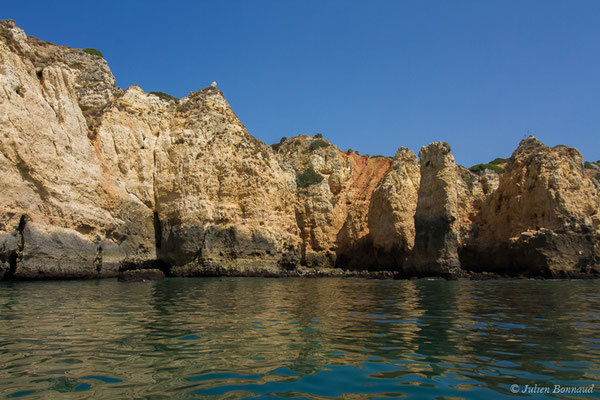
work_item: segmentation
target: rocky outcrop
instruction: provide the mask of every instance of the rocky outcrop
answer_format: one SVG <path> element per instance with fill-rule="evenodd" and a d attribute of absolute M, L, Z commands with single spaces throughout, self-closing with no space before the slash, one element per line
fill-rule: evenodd
<path fill-rule="evenodd" d="M 114 79 L 104 59 L 76 49 L 55 46 L 26 36 L 12 21 L 0 22 L 0 112 L 4 117 L 0 121 L 0 162 L 3 178 L 0 184 L 0 251 L 3 269 L 13 278 L 114 277 L 124 265 L 152 265 L 159 261 L 173 266 L 173 273 L 180 275 L 213 274 L 215 268 L 263 268 L 274 273 L 299 262 L 299 241 L 295 219 L 295 187 L 293 174 L 282 170 L 269 147 L 250 136 L 235 115 L 218 89 L 209 87 L 178 101 L 165 101 L 134 86 L 123 92 L 114 85 Z"/>
<path fill-rule="evenodd" d="M 156 269 L 173 276 L 433 276 L 458 277 L 489 272 L 497 274 L 552 277 L 593 276 L 600 271 L 600 204 L 597 163 L 583 163 L 578 150 L 561 146 L 549 149 L 534 138 L 523 141 L 499 174 L 487 169 L 475 173 L 455 164 L 448 144 L 437 142 L 421 149 L 419 162 L 413 152 L 401 147 L 393 158 L 362 156 L 352 151 L 343 152 L 321 137 L 301 135 L 270 147 L 249 134 L 215 84 L 179 99 L 145 93 L 139 86 L 119 89 L 104 59 L 77 49 L 58 46 L 28 36 L 11 21 L 0 22 L 0 278 L 15 279 L 114 277 L 127 270 Z"/>
<path fill-rule="evenodd" d="M 600 256 L 600 200 L 597 187 L 584 169 L 581 154 L 575 149 L 564 146 L 548 147 L 533 137 L 524 140 L 513 154 L 500 178 L 499 187 L 482 208 L 480 220 L 473 228 L 476 233 L 475 237 L 465 248 L 460 258 L 472 270 L 490 270 L 515 275 L 557 277 L 590 275 L 599 272 Z"/>
<path fill-rule="evenodd" d="M 459 208 L 460 198 L 465 191 L 464 184 L 458 173 L 454 158 L 450 153 L 450 146 L 446 143 L 438 142 L 422 148 L 419 154 L 421 165 L 421 177 L 416 210 L 414 218 L 415 226 L 415 242 L 411 257 L 404 269 L 405 274 L 412 275 L 426 275 L 455 276 L 459 274 L 460 264 L 458 257 L 459 235 L 461 220 L 461 212 Z"/>
<path fill-rule="evenodd" d="M 391 159 L 383 157 L 372 158 L 352 152 L 343 152 L 322 138 L 301 135 L 284 141 L 279 148 L 278 152 L 282 165 L 297 175 L 311 169 L 317 174 L 322 177 L 321 181 L 298 187 L 297 195 L 296 216 L 302 242 L 302 263 L 310 267 L 329 268 L 336 266 L 347 268 L 363 268 L 378 269 L 380 265 L 373 257 L 373 250 L 368 221 L 368 216 L 372 193 L 390 167 Z"/>
<path fill-rule="evenodd" d="M 400 148 L 396 153 L 390 168 L 373 193 L 368 215 L 368 225 L 373 247 L 374 258 L 379 265 L 392 269 L 400 269 L 414 246 L 415 234 L 414 218 L 417 206 L 418 191 L 420 186 L 420 166 L 416 156 L 412 151 L 406 148 Z"/>
<path fill-rule="evenodd" d="M 119 177 L 106 175 L 100 162 L 84 110 L 91 116 L 109 103 L 113 94 L 114 80 L 104 60 L 87 54 L 80 50 L 62 48 L 28 37 L 10 21 L 4 21 L 0 26 L 0 110 L 0 167 L 2 171 L 0 186 L 0 240 L 5 258 L 10 260 L 9 275 L 16 277 L 52 277 L 115 276 L 120 262 L 140 262 L 155 259 L 153 227 L 145 222 L 152 211 L 130 195 L 118 181 Z"/>

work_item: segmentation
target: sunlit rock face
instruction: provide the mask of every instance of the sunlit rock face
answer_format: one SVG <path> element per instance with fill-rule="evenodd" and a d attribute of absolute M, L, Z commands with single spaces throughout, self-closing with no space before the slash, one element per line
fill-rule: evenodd
<path fill-rule="evenodd" d="M 581 276 L 598 271 L 600 260 L 600 199 L 597 186 L 590 175 L 584 170 L 582 156 L 576 149 L 564 146 L 547 147 L 533 136 L 522 141 L 508 162 L 505 173 L 501 174 L 498 188 L 482 207 L 480 220 L 472 227 L 477 233 L 465 250 L 462 259 L 470 268 L 500 271 L 505 273 L 548 277 Z"/>
<path fill-rule="evenodd" d="M 374 255 L 379 265 L 391 267 L 398 269 L 404 264 L 414 245 L 415 237 L 415 230 L 414 219 L 417 206 L 418 192 L 421 178 L 419 162 L 415 154 L 407 148 L 400 148 L 396 153 L 391 166 L 373 193 L 368 216 L 368 225 L 371 236 Z"/>
<path fill-rule="evenodd" d="M 269 146 L 249 135 L 218 89 L 210 86 L 181 100 L 173 107 L 169 128 L 160 135 L 155 153 L 155 192 L 161 239 L 159 252 L 162 259 L 174 267 L 173 272 L 177 275 L 192 275 L 215 274 L 225 271 L 232 274 L 260 274 L 275 275 L 296 265 L 300 256 L 300 243 L 295 216 L 295 183 L 293 173 L 283 170 Z"/>
<path fill-rule="evenodd" d="M 580 152 L 563 146 L 548 148 L 533 137 L 523 141 L 500 174 L 488 170 L 475 174 L 455 163 L 448 144 L 440 142 L 423 147 L 418 159 L 410 149 L 400 148 L 394 157 L 371 157 L 352 151 L 342 151 L 321 137 L 300 135 L 271 148 L 249 134 L 215 84 L 178 100 L 146 93 L 136 86 L 120 90 L 104 58 L 80 50 L 54 45 L 28 36 L 11 21 L 0 21 L 0 278 L 57 278 L 112 277 L 125 270 L 158 269 L 175 276 L 235 275 L 252 276 L 360 276 L 395 277 L 427 276 L 462 277 L 485 271 L 518 276 L 593 276 L 600 267 L 600 226 L 597 163 L 584 170 Z"/>
<path fill-rule="evenodd" d="M 105 60 L 78 50 L 55 46 L 26 36 L 11 20 L 0 23 L 0 140 L 0 166 L 2 173 L 0 184 L 0 252 L 9 265 L 8 275 L 27 278 L 101 276 L 114 276 L 122 262 L 145 262 L 156 258 L 153 226 L 151 222 L 152 210 L 129 193 L 120 182 L 120 177 L 108 175 L 91 128 L 105 109 L 119 92 Z"/>
<path fill-rule="evenodd" d="M 173 267 L 173 273 L 184 275 L 213 274 L 217 265 L 220 270 L 239 269 L 245 273 L 276 273 L 296 266 L 300 256 L 299 238 L 295 215 L 295 185 L 293 173 L 282 170 L 270 148 L 248 134 L 217 88 L 209 87 L 178 101 L 165 101 L 134 86 L 124 91 L 119 89 L 104 59 L 79 50 L 56 46 L 28 37 L 10 20 L 0 23 L 0 101 L 1 123 L 0 162 L 3 178 L 0 182 L 0 258 L 4 271 L 17 278 L 27 278 L 115 276 L 120 269 L 141 265 L 151 266 L 159 260 Z"/>

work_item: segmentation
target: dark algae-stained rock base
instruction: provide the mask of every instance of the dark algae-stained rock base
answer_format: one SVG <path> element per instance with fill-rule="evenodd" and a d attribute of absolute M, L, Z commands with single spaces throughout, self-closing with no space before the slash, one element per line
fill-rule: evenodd
<path fill-rule="evenodd" d="M 564 146 L 548 147 L 532 136 L 522 141 L 510 158 L 468 169 L 456 164 L 448 144 L 440 141 L 422 147 L 418 158 L 410 149 L 400 148 L 394 157 L 373 157 L 339 149 L 321 135 L 284 138 L 271 147 L 250 135 L 215 84 L 180 99 L 144 92 L 140 87 L 118 88 L 106 60 L 83 50 L 54 45 L 26 35 L 12 20 L 0 21 L 0 266 L 0 279 L 126 278 L 144 280 L 167 276 L 269 276 L 407 278 L 431 277 L 485 279 L 503 277 L 576 278 L 597 277 L 600 272 L 600 201 L 597 163 L 585 163 L 577 149 Z"/>
<path fill-rule="evenodd" d="M 118 276 L 118 281 L 129 282 L 141 282 L 158 281 L 162 280 L 166 277 L 163 272 L 157 269 L 139 269 L 135 270 L 131 270 L 120 272 Z"/>

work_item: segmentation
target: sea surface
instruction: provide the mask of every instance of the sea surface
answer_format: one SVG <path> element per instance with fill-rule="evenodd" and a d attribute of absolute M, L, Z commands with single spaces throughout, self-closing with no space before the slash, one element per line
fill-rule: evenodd
<path fill-rule="evenodd" d="M 356 279 L 187 278 L 148 283 L 122 283 L 115 280 L 22 282 L 0 282 L 0 398 L 52 399 L 181 398 L 231 399 L 252 398 L 268 399 L 285 398 L 326 399 L 434 398 L 445 399 L 584 398 L 600 398 L 600 281 L 383 281 Z M 558 395 L 551 393 L 557 384 L 562 388 L 595 385 L 592 394 Z"/>

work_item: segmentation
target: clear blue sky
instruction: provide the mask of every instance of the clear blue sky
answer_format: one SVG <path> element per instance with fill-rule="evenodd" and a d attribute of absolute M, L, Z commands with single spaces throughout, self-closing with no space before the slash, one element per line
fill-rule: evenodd
<path fill-rule="evenodd" d="M 528 0 L 474 1 L 287 1 L 85 1 L 3 1 L 0 17 L 13 19 L 29 34 L 54 43 L 82 48 L 93 47 L 102 51 L 121 87 L 137 84 L 147 91 L 164 91 L 180 98 L 215 81 L 251 134 L 268 143 L 301 133 L 312 134 L 320 132 L 342 149 L 352 148 L 362 153 L 392 155 L 400 145 L 417 151 L 423 145 L 440 140 L 450 142 L 457 162 L 466 166 L 510 155 L 528 131 L 549 145 L 563 144 L 578 147 L 586 160 L 600 160 L 600 1 L 532 1 Z"/>

